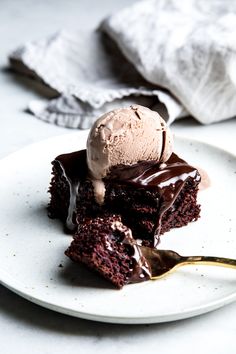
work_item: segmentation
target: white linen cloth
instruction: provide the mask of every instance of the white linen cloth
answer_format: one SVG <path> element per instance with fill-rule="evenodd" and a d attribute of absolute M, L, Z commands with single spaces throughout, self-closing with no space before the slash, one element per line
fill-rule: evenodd
<path fill-rule="evenodd" d="M 41 119 L 64 126 L 75 128 L 88 128 L 97 117 L 104 112 L 115 107 L 136 103 L 145 105 L 160 112 L 169 123 L 180 116 L 191 114 L 200 122 L 206 124 L 236 116 L 236 3 L 229 0 L 220 1 L 216 0 L 144 0 L 105 19 L 98 30 L 90 33 L 81 31 L 62 31 L 44 40 L 28 43 L 10 55 L 11 63 L 16 70 L 33 73 L 58 93 L 58 97 L 48 102 L 34 101 L 29 104 L 30 111 Z"/>

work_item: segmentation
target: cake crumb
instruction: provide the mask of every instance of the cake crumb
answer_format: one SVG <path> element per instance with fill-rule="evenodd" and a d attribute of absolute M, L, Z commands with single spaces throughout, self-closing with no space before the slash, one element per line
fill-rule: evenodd
<path fill-rule="evenodd" d="M 63 268 L 63 264 L 62 266 L 61 262 L 58 266 L 58 267 Z"/>

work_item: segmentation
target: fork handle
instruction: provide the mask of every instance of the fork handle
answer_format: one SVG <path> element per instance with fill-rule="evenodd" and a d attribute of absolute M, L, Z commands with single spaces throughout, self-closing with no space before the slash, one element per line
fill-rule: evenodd
<path fill-rule="evenodd" d="M 185 264 L 193 264 L 200 263 L 208 265 L 221 266 L 232 268 L 236 268 L 236 259 L 227 258 L 210 256 L 191 256 L 187 257 L 182 257 L 180 261 L 180 263 Z"/>

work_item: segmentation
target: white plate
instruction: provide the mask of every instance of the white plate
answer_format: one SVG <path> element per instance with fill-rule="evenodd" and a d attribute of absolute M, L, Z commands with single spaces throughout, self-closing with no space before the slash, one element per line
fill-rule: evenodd
<path fill-rule="evenodd" d="M 47 217 L 46 208 L 49 197 L 47 193 L 51 169 L 50 162 L 58 154 L 84 148 L 87 131 L 54 138 L 30 146 L 0 161 L 0 257 L 1 261 L 0 274 L 1 283 L 15 292 L 31 301 L 56 311 L 83 318 L 107 322 L 120 323 L 154 323 L 175 320 L 194 316 L 215 309 L 236 299 L 236 270 L 217 267 L 195 266 L 184 267 L 167 277 L 160 280 L 125 286 L 122 290 L 114 290 L 107 282 L 80 266 L 71 262 L 63 253 L 71 241 L 71 236 L 64 234 L 62 226 L 59 221 L 51 220 Z M 236 183 L 236 157 L 215 147 L 196 141 L 192 142 L 182 138 L 175 138 L 175 150 L 190 163 L 205 169 L 211 178 L 211 187 L 198 195 L 202 206 L 202 216 L 200 220 L 180 229 L 173 230 L 162 237 L 161 248 L 172 249 L 184 255 L 205 254 L 236 258 L 235 215 Z"/>

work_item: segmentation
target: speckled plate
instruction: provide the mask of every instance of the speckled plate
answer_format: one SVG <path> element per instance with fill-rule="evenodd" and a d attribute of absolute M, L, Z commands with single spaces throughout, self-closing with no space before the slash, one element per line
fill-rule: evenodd
<path fill-rule="evenodd" d="M 115 290 L 105 281 L 81 266 L 74 264 L 63 255 L 72 237 L 65 234 L 59 221 L 48 219 L 46 209 L 49 196 L 47 192 L 50 179 L 51 161 L 58 154 L 84 148 L 88 132 L 77 132 L 37 143 L 15 153 L 0 161 L 0 257 L 1 261 L 0 274 L 0 282 L 13 291 L 33 302 L 56 311 L 83 318 L 111 323 L 154 323 L 181 319 L 197 315 L 220 307 L 236 299 L 236 271 L 220 267 L 194 266 L 183 267 L 174 273 L 160 280 L 125 286 L 122 290 Z M 207 171 L 211 180 L 211 187 L 199 193 L 199 200 L 202 205 L 202 216 L 200 220 L 180 229 L 173 230 L 162 237 L 161 248 L 172 249 L 183 255 L 215 255 L 236 258 L 236 223 L 235 219 L 236 181 L 236 157 L 218 148 L 199 142 L 176 137 L 174 150 L 189 162 Z"/>

